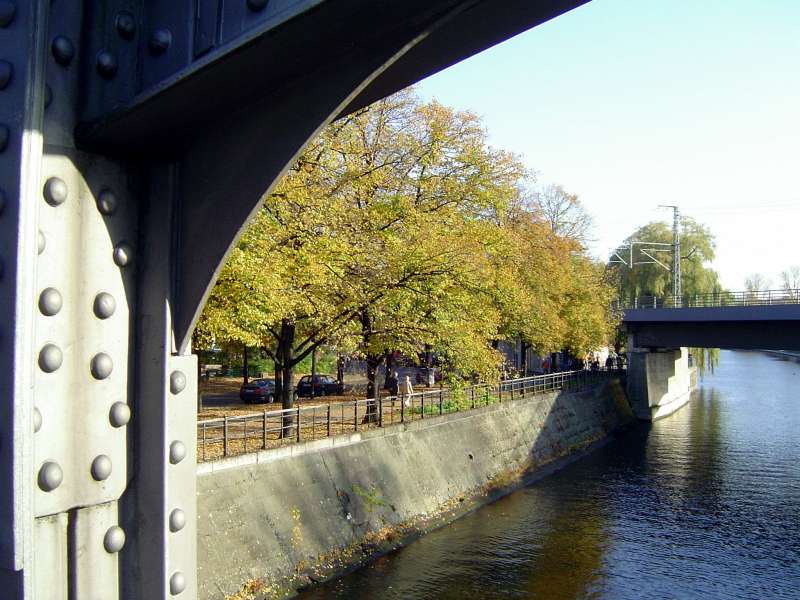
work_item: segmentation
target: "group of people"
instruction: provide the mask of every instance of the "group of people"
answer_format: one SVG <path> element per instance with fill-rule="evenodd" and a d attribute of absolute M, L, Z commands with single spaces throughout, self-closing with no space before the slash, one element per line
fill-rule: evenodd
<path fill-rule="evenodd" d="M 624 363 L 624 356 L 615 352 L 610 350 L 605 360 L 604 366 L 605 370 L 623 369 Z M 584 368 L 590 370 L 597 371 L 602 369 L 600 352 L 588 352 L 584 362 Z"/>
<path fill-rule="evenodd" d="M 406 374 L 401 382 L 397 371 L 392 371 L 386 378 L 385 386 L 389 391 L 391 396 L 398 396 L 403 398 L 405 406 L 410 406 L 411 402 L 411 396 L 414 392 L 412 384 L 409 376 Z"/>

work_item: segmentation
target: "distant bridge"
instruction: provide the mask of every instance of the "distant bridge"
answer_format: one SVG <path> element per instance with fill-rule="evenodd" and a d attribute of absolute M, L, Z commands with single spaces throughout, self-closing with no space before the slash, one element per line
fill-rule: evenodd
<path fill-rule="evenodd" d="M 650 296 L 637 298 L 629 305 L 623 307 L 623 323 L 634 339 L 633 346 L 641 348 L 711 347 L 715 348 L 800 350 L 800 290 L 769 290 L 756 292 L 723 292 L 677 298 L 672 296 L 658 297 Z"/>

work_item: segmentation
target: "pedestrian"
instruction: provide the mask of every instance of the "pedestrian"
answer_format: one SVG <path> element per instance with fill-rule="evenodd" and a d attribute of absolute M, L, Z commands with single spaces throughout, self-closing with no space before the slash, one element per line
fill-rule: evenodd
<path fill-rule="evenodd" d="M 545 358 L 542 363 L 542 368 L 544 373 L 547 374 L 550 372 L 550 362 L 549 358 Z"/>
<path fill-rule="evenodd" d="M 605 362 L 605 367 L 607 371 L 609 371 L 613 370 L 614 366 L 614 359 L 611 353 L 609 353 Z"/>
<path fill-rule="evenodd" d="M 386 381 L 386 386 L 389 391 L 390 395 L 394 397 L 398 396 L 399 386 L 399 376 L 397 371 L 392 371 Z"/>
<path fill-rule="evenodd" d="M 403 402 L 406 407 L 411 407 L 411 396 L 414 392 L 410 378 L 407 374 L 403 381 L 399 386 L 399 394 Z"/>

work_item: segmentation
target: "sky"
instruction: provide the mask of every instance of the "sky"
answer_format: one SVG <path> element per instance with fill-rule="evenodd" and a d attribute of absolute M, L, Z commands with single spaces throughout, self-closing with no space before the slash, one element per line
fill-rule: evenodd
<path fill-rule="evenodd" d="M 780 287 L 780 271 L 800 261 L 800 0 L 594 0 L 421 82 L 417 88 L 422 97 L 482 115 L 493 145 L 519 154 L 541 183 L 558 183 L 579 197 L 595 221 L 591 253 L 603 258 L 638 227 L 653 220 L 671 221 L 671 211 L 657 208 L 659 204 L 678 205 L 683 213 L 708 226 L 717 238 L 714 264 L 726 289 L 743 290 L 746 276 L 757 272 L 768 276 L 774 288 Z"/>

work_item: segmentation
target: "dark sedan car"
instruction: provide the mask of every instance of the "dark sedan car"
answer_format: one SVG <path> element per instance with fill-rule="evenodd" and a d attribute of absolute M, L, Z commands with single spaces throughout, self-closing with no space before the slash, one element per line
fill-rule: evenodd
<path fill-rule="evenodd" d="M 332 377 L 324 375 L 318 375 L 314 377 L 314 396 L 337 395 L 343 394 L 344 390 L 343 384 Z M 311 376 L 304 376 L 299 381 L 296 388 L 296 393 L 298 397 L 312 397 Z"/>
<path fill-rule="evenodd" d="M 240 391 L 240 399 L 246 403 L 273 403 L 275 399 L 275 382 L 271 379 L 255 379 L 246 384 L 241 386 Z"/>

